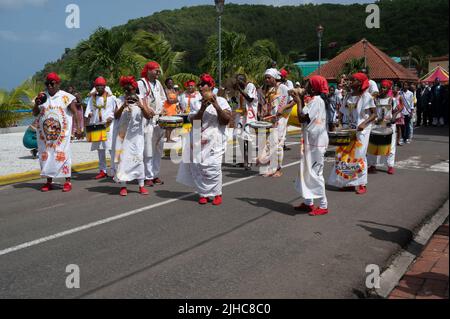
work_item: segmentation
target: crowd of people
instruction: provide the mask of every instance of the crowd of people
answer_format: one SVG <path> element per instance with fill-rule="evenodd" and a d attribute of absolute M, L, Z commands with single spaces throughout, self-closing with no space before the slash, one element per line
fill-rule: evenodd
<path fill-rule="evenodd" d="M 172 129 L 160 125 L 161 117 L 187 116 L 194 127 L 183 138 L 182 158 L 177 177 L 179 183 L 194 188 L 199 196 L 199 204 L 204 205 L 212 200 L 213 205 L 221 205 L 223 201 L 222 186 L 222 164 L 228 141 L 227 128 L 233 127 L 235 137 L 244 140 L 244 167 L 249 170 L 255 162 L 264 178 L 281 178 L 289 118 L 294 114 L 302 129 L 300 164 L 295 188 L 305 200 L 296 210 L 306 212 L 313 216 L 328 214 L 328 204 L 325 190 L 324 159 L 332 132 L 354 132 L 350 142 L 336 148 L 336 158 L 328 184 L 361 195 L 367 192 L 368 174 L 375 173 L 383 160 L 390 174 L 394 174 L 396 147 L 413 141 L 414 125 L 446 125 L 448 93 L 438 81 L 431 87 L 406 83 L 399 85 L 387 80 L 382 81 L 380 89 L 364 71 L 342 77 L 336 87 L 330 86 L 324 77 L 313 76 L 303 85 L 288 80 L 289 72 L 272 67 L 265 71 L 263 86 L 259 87 L 242 74 L 237 74 L 227 87 L 217 88 L 213 76 L 202 74 L 199 81 L 190 80 L 185 83 L 183 92 L 170 77 L 164 81 L 164 85 L 160 82 L 161 68 L 157 62 L 149 62 L 145 66 L 138 80 L 131 76 L 124 76 L 119 80 L 124 94 L 119 97 L 114 96 L 103 77 L 96 78 L 86 106 L 72 86 L 66 92 L 60 89 L 61 78 L 55 73 L 49 73 L 45 82 L 47 89 L 36 98 L 33 112 L 37 119 L 36 124 L 41 175 L 48 179 L 40 191 L 47 192 L 53 189 L 53 179 L 66 178 L 62 192 L 71 192 L 71 140 L 84 138 L 87 129 L 104 125 L 104 139 L 92 142 L 91 150 L 98 152 L 99 172 L 95 179 L 111 177 L 121 185 L 119 195 L 128 196 L 127 183 L 137 181 L 140 195 L 149 195 L 148 187 L 165 184 L 160 175 L 165 142 L 172 142 Z M 269 124 L 270 136 L 254 159 L 248 155 L 249 143 L 254 142 L 258 125 Z M 370 144 L 370 138 L 376 128 L 390 130 L 393 141 L 385 152 Z M 108 171 L 106 159 L 107 152 L 111 158 L 111 165 Z M 314 200 L 320 200 L 318 207 L 314 206 Z"/>

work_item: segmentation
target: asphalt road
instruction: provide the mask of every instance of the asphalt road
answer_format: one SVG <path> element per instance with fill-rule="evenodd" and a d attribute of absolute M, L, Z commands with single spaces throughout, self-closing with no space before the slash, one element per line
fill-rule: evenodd
<path fill-rule="evenodd" d="M 366 266 L 372 264 L 387 267 L 390 257 L 411 239 L 414 229 L 428 216 L 434 213 L 448 198 L 449 188 L 448 177 L 449 144 L 448 129 L 423 128 L 416 131 L 415 143 L 400 148 L 398 154 L 400 168 L 393 177 L 383 172 L 370 176 L 367 196 L 328 190 L 330 215 L 316 218 L 294 212 L 291 205 L 300 203 L 293 186 L 298 167 L 298 145 L 294 144 L 286 155 L 284 176 L 279 179 L 268 179 L 228 166 L 224 167 L 224 205 L 219 208 L 211 205 L 200 207 L 191 192 L 175 182 L 177 167 L 168 160 L 163 161 L 163 177 L 167 184 L 151 189 L 150 197 L 142 197 L 133 191 L 126 199 L 118 196 L 119 187 L 108 181 L 93 181 L 96 172 L 87 172 L 75 176 L 73 193 L 64 194 L 57 190 L 44 194 L 39 192 L 40 182 L 23 183 L 0 188 L 0 298 L 318 298 L 358 298 L 365 289 Z M 80 267 L 80 289 L 67 289 L 66 284 L 66 267 L 73 264 Z M 331 166 L 331 157 L 325 170 L 328 177 Z M 290 137 L 289 142 L 298 143 L 298 137 Z M 138 186 L 134 185 L 129 188 L 136 192 Z"/>

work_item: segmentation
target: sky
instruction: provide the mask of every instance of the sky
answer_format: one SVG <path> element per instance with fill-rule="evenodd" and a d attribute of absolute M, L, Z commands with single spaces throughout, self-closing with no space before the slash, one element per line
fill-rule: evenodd
<path fill-rule="evenodd" d="M 187 6 L 213 4 L 214 0 L 112 0 L 0 0 L 0 89 L 10 90 L 17 86 L 38 71 L 42 69 L 47 62 L 54 61 L 61 57 L 65 48 L 74 48 L 80 41 L 89 37 L 92 32 L 100 26 L 107 28 L 126 23 L 128 20 L 151 15 L 155 12 L 168 9 L 175 9 Z M 370 3 L 374 0 L 318 0 L 314 1 L 298 0 L 230 0 L 225 3 L 249 4 L 282 5 L 297 5 L 307 3 L 340 3 L 345 4 L 358 2 L 363 3 Z M 66 20 L 69 13 L 66 13 L 66 7 L 71 4 L 76 4 L 80 9 L 80 29 L 70 29 L 66 27 Z"/>

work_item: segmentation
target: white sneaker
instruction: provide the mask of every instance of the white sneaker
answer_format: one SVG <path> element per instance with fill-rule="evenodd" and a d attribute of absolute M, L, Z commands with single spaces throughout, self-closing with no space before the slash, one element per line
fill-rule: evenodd
<path fill-rule="evenodd" d="M 411 140 L 409 139 L 407 139 L 406 142 L 406 144 L 411 144 Z"/>
<path fill-rule="evenodd" d="M 440 126 L 444 126 L 445 124 L 444 118 L 441 117 L 439 121 Z"/>

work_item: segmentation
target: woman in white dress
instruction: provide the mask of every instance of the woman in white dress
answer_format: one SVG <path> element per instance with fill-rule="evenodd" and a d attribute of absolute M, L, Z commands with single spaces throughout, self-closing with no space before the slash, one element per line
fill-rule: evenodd
<path fill-rule="evenodd" d="M 142 196 L 150 194 L 144 185 L 145 179 L 144 152 L 144 127 L 145 123 L 144 119 L 150 120 L 155 114 L 137 95 L 138 84 L 133 76 L 120 78 L 120 85 L 125 89 L 125 95 L 119 99 L 119 104 L 115 114 L 117 121 L 117 127 L 115 135 L 117 135 L 114 147 L 114 158 L 116 173 L 114 178 L 116 182 L 121 184 L 120 196 L 127 196 L 128 194 L 126 183 L 137 180 L 139 185 L 139 192 Z"/>
<path fill-rule="evenodd" d="M 349 127 L 356 130 L 356 139 L 347 146 L 338 147 L 336 151 L 336 157 L 334 166 L 329 179 L 329 184 L 339 188 L 344 191 L 351 190 L 356 190 L 357 194 L 362 195 L 367 193 L 368 172 L 367 153 L 372 124 L 376 119 L 376 108 L 373 96 L 368 91 L 369 85 L 369 81 L 366 75 L 362 73 L 357 73 L 352 75 L 351 80 L 352 93 L 346 98 L 340 110 L 341 114 L 345 112 L 349 119 Z"/>
<path fill-rule="evenodd" d="M 325 154 L 329 143 L 329 139 L 327 129 L 327 113 L 325 103 L 320 94 L 328 94 L 329 90 L 327 80 L 321 76 L 312 76 L 306 86 L 306 91 L 312 98 L 305 106 L 300 95 L 300 91 L 291 91 L 298 108 L 298 115 L 302 128 L 303 135 L 300 153 L 300 167 L 296 182 L 296 189 L 304 199 L 303 203 L 294 209 L 299 211 L 306 212 L 313 216 L 328 215 L 328 205 L 325 187 L 325 180 L 323 175 Z M 320 199 L 320 206 L 316 208 L 314 206 L 314 199 Z"/>
<path fill-rule="evenodd" d="M 213 205 L 217 206 L 221 205 L 223 201 L 222 192 L 222 161 L 226 150 L 227 140 L 226 129 L 232 117 L 231 108 L 225 98 L 217 97 L 212 91 L 215 85 L 213 78 L 209 74 L 205 74 L 200 77 L 200 82 L 199 86 L 203 99 L 197 103 L 191 105 L 190 119 L 193 124 L 193 129 L 190 133 L 183 141 L 183 153 L 177 178 L 178 182 L 187 186 L 194 188 L 200 197 L 199 204 L 204 205 L 208 203 L 210 198 L 213 198 Z"/>
<path fill-rule="evenodd" d="M 47 183 L 41 187 L 41 192 L 47 192 L 53 189 L 53 179 L 58 178 L 65 178 L 66 182 L 63 186 L 63 192 L 68 192 L 72 191 L 71 176 L 72 157 L 71 150 L 72 123 L 75 127 L 75 137 L 80 139 L 83 135 L 77 115 L 76 97 L 59 89 L 61 80 L 59 76 L 55 73 L 51 73 L 47 76 L 45 84 L 47 88 L 47 92 L 42 92 L 35 100 L 33 115 L 38 116 L 37 123 L 37 133 L 38 149 L 41 171 L 41 176 L 47 178 Z"/>

